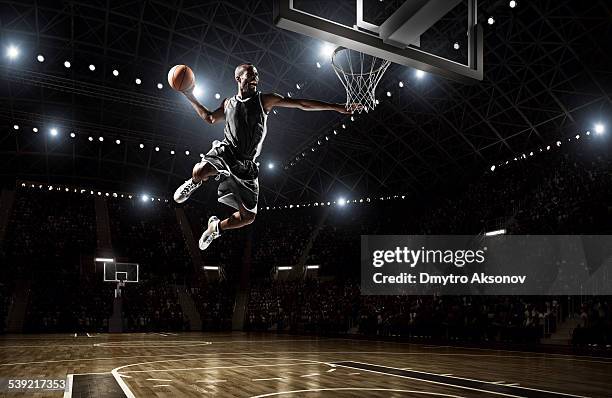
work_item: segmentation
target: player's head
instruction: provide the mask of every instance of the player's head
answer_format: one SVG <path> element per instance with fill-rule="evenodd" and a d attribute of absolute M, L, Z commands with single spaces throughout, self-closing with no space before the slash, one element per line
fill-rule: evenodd
<path fill-rule="evenodd" d="M 252 93 L 256 92 L 259 79 L 258 71 L 254 65 L 249 63 L 244 63 L 237 66 L 235 70 L 235 78 L 238 84 L 239 90 L 243 93 Z"/>

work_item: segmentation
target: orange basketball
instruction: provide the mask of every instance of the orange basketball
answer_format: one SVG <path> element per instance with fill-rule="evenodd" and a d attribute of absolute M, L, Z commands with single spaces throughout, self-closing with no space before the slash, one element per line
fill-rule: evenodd
<path fill-rule="evenodd" d="M 186 90 L 194 86 L 195 82 L 195 77 L 193 72 L 188 66 L 184 65 L 176 65 L 169 71 L 168 76 L 168 82 L 171 87 L 176 90 L 181 92 Z"/>

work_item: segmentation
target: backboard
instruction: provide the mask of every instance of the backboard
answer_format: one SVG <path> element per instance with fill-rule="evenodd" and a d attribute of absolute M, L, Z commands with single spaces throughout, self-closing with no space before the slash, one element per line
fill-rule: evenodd
<path fill-rule="evenodd" d="M 331 43 L 336 46 L 343 47 L 426 72 L 437 74 L 446 78 L 465 83 L 471 83 L 483 80 L 483 33 L 477 17 L 477 0 L 338 0 L 330 1 L 308 0 L 275 0 L 274 22 L 278 27 Z"/>
<path fill-rule="evenodd" d="M 135 263 L 127 263 L 105 262 L 104 265 L 104 281 L 109 282 L 134 283 L 139 282 L 139 264 Z"/>

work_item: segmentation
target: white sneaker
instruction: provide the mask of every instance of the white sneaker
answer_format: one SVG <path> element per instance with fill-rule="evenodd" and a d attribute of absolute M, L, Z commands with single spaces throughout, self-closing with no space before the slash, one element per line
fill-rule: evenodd
<path fill-rule="evenodd" d="M 204 232 L 201 237 L 199 241 L 199 248 L 202 250 L 206 250 L 209 245 L 210 245 L 212 241 L 220 236 L 219 227 L 220 220 L 215 216 L 211 216 L 208 221 L 208 228 Z"/>
<path fill-rule="evenodd" d="M 189 179 L 182 184 L 174 193 L 174 200 L 178 203 L 182 203 L 186 201 L 197 188 L 201 186 L 202 182 L 194 183 L 192 179 Z"/>

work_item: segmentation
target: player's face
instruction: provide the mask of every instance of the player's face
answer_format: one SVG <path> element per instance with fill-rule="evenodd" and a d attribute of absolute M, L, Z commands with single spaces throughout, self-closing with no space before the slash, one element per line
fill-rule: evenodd
<path fill-rule="evenodd" d="M 239 77 L 239 82 L 242 93 L 255 93 L 257 89 L 258 81 L 259 83 L 259 78 L 257 70 L 254 66 L 249 66 L 244 69 L 242 73 Z"/>

